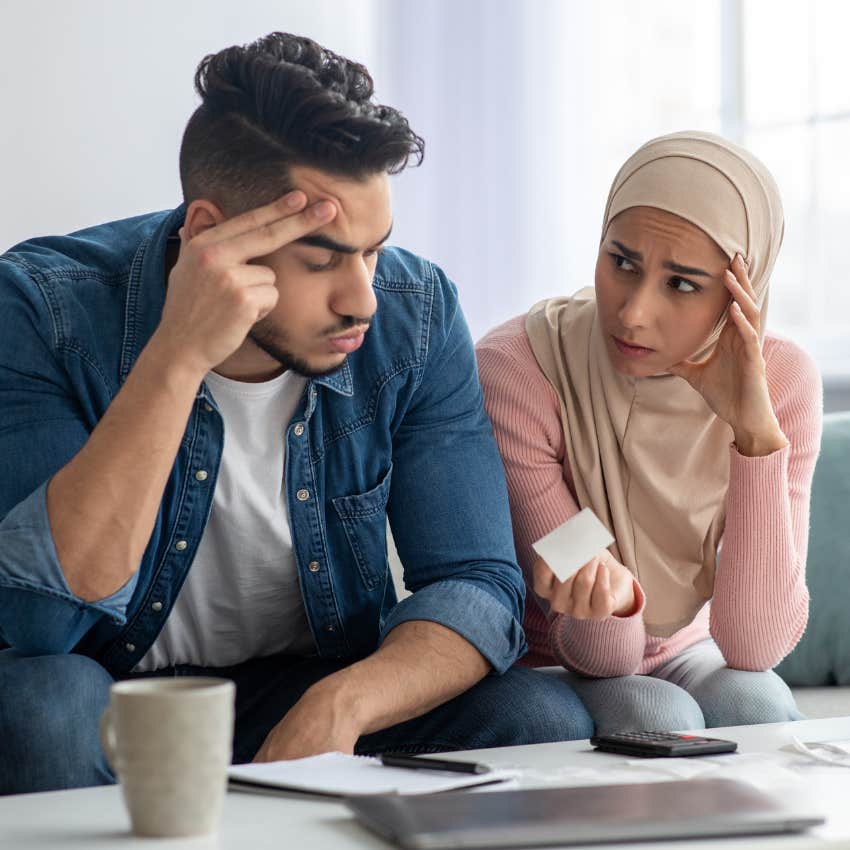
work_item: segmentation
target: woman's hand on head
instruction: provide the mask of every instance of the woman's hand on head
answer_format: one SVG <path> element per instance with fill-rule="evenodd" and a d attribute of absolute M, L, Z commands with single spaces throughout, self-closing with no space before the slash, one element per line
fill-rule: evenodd
<path fill-rule="evenodd" d="M 755 292 L 749 279 L 747 265 L 738 253 L 725 273 L 724 282 L 731 295 L 727 321 L 711 354 L 704 362 L 683 361 L 670 368 L 670 372 L 686 380 L 700 393 L 717 416 L 729 424 L 733 430 L 738 451 L 747 455 L 767 455 L 787 445 L 787 440 L 781 430 L 770 400 L 761 341 L 761 318 Z"/>
<path fill-rule="evenodd" d="M 606 549 L 587 563 L 565 582 L 559 580 L 543 559 L 537 558 L 533 567 L 533 586 L 536 594 L 547 601 L 551 611 L 568 614 L 578 619 L 588 619 L 601 620 L 611 616 L 628 616 L 634 613 L 636 603 L 633 574 L 617 560 Z"/>

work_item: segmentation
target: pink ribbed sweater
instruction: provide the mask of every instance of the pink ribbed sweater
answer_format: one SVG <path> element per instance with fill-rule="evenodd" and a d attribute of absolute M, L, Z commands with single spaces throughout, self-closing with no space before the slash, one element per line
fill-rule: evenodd
<path fill-rule="evenodd" d="M 639 608 L 631 617 L 609 617 L 603 621 L 579 620 L 567 615 L 548 616 L 531 589 L 530 570 L 535 556 L 531 544 L 578 512 L 556 394 L 537 365 L 524 329 L 525 316 L 517 317 L 489 332 L 476 346 L 485 400 L 505 466 L 518 559 L 525 575 L 528 592 L 524 625 L 530 650 L 521 662 L 534 667 L 562 663 L 566 668 L 589 676 L 608 677 L 650 672 L 689 646 L 711 635 L 731 668 L 762 671 L 773 667 L 793 648 L 805 629 L 809 609 L 805 575 L 811 481 L 820 444 L 822 412 L 821 380 L 813 360 L 793 342 L 768 334 L 764 342 L 768 386 L 775 413 L 791 445 L 766 457 L 748 458 L 731 448 L 726 524 L 717 569 L 713 597 L 691 624 L 666 639 L 646 635 L 642 621 L 644 595 L 636 584 Z"/>

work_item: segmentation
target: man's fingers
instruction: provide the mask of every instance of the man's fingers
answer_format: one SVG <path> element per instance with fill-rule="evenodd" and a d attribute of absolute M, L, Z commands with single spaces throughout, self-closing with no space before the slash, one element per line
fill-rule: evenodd
<path fill-rule="evenodd" d="M 296 214 L 273 221 L 237 235 L 222 242 L 216 243 L 215 248 L 222 251 L 229 262 L 243 262 L 265 256 L 325 225 L 335 217 L 337 210 L 336 205 L 329 201 L 321 201 Z"/>
<path fill-rule="evenodd" d="M 276 277 L 272 269 L 262 265 L 251 264 L 232 269 L 219 281 L 220 285 L 216 295 L 228 305 L 231 313 L 249 318 L 252 324 L 264 317 L 273 309 L 280 297 L 275 285 Z"/>
<path fill-rule="evenodd" d="M 307 205 L 307 197 L 305 193 L 299 190 L 294 190 L 270 203 L 234 216 L 219 224 L 204 231 L 196 237 L 197 242 L 204 244 L 210 244 L 227 240 L 277 221 L 282 218 L 294 215 L 300 211 Z"/>

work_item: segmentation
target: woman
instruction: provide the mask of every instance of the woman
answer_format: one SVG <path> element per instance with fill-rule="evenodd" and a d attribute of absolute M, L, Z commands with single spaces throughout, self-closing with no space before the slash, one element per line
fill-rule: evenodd
<path fill-rule="evenodd" d="M 632 729 L 670 730 L 800 719 L 789 689 L 771 669 L 791 650 L 805 629 L 809 603 L 804 574 L 811 479 L 820 442 L 822 397 L 819 375 L 811 359 L 794 343 L 764 332 L 769 280 L 783 236 L 783 215 L 776 185 L 764 166 L 749 153 L 714 135 L 689 132 L 660 137 L 641 147 L 620 169 L 608 197 L 593 289 L 545 302 L 490 332 L 477 346 L 481 379 L 507 475 L 518 555 L 530 591 L 525 626 L 531 650 L 524 662 L 536 666 L 561 662 L 602 732 Z M 589 505 L 617 541 L 563 583 L 533 551 L 531 544 Z"/>

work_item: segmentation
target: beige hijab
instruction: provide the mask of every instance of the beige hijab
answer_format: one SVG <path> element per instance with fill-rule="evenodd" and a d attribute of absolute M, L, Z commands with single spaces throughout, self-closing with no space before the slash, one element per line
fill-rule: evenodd
<path fill-rule="evenodd" d="M 570 298 L 551 299 L 535 305 L 527 316 L 526 331 L 538 363 L 559 397 L 567 452 L 580 507 L 590 506 L 617 539 L 611 553 L 635 574 L 646 593 L 645 624 L 648 634 L 665 637 L 688 625 L 713 592 L 717 550 L 723 533 L 729 472 L 728 447 L 733 438 L 731 428 L 713 414 L 701 396 L 682 379 L 669 375 L 635 380 L 614 370 L 599 329 L 593 289 L 585 289 Z M 642 146 L 621 168 L 612 185 L 604 214 L 603 237 L 614 216 L 635 205 L 655 207 L 685 218 L 708 234 L 731 259 L 739 252 L 747 262 L 764 323 L 769 277 L 782 241 L 783 215 L 777 187 L 767 169 L 751 154 L 721 138 L 706 133 L 686 132 L 660 137 Z M 725 313 L 697 357 L 709 355 L 725 323 Z"/>

